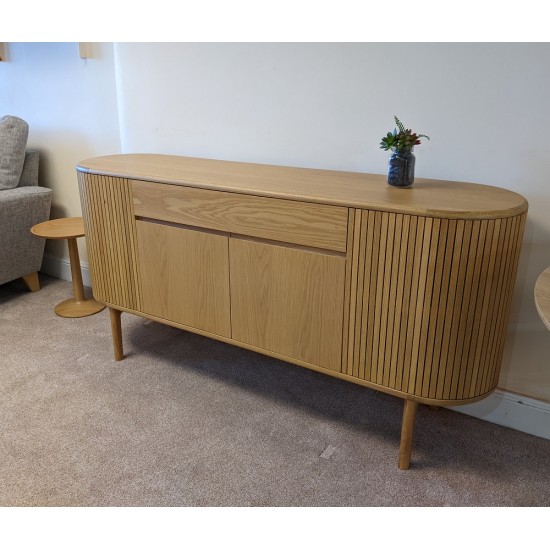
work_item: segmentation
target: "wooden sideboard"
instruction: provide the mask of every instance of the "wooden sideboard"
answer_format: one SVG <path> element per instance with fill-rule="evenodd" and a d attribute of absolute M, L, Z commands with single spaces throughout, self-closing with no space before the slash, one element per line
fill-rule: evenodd
<path fill-rule="evenodd" d="M 141 154 L 100 157 L 81 162 L 77 169 L 94 296 L 110 308 L 116 360 L 123 359 L 120 314 L 128 312 L 227 342 L 403 398 L 405 403 L 398 464 L 401 469 L 409 468 L 417 403 L 444 405 L 464 404 L 486 397 L 497 385 L 527 210 L 526 199 L 512 191 L 470 183 L 417 179 L 410 190 L 388 187 L 385 176 L 160 155 Z"/>

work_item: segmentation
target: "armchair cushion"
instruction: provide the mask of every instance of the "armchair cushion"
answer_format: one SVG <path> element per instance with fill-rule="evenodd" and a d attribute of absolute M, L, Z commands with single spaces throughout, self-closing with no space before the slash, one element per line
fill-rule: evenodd
<path fill-rule="evenodd" d="M 26 147 L 28 136 L 28 124 L 23 120 L 17 117 L 8 115 L 0 118 L 0 190 L 12 189 L 18 186 L 23 170 L 25 159 Z"/>
<path fill-rule="evenodd" d="M 26 152 L 24 166 L 22 172 L 20 181 L 18 187 L 33 186 L 38 186 L 39 178 L 39 152 L 36 150 L 27 150 Z"/>

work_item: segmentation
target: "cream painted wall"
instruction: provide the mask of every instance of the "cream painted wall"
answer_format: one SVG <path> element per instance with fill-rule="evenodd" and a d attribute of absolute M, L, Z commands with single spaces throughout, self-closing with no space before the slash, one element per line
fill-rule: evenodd
<path fill-rule="evenodd" d="M 0 116 L 9 114 L 21 117 L 29 123 L 29 147 L 40 150 L 41 155 L 40 184 L 53 189 L 52 217 L 81 216 L 81 211 L 75 167 L 80 160 L 100 155 L 120 152 L 120 140 L 115 79 L 113 48 L 111 43 L 93 44 L 90 49 L 90 58 L 86 60 L 79 58 L 78 43 L 6 43 L 5 50 L 7 61 L 0 63 Z M 46 253 L 65 259 L 69 258 L 65 241 L 46 241 Z M 81 260 L 86 264 L 87 258 L 84 239 L 78 239 Z"/>
<path fill-rule="evenodd" d="M 276 164 L 385 173 L 388 154 L 377 147 L 383 134 L 393 128 L 394 113 L 408 126 L 433 138 L 416 149 L 418 176 L 496 185 L 522 193 L 531 203 L 500 384 L 505 389 L 550 401 L 550 336 L 540 321 L 533 302 L 533 288 L 537 275 L 550 264 L 550 142 L 546 136 L 550 123 L 550 109 L 545 108 L 550 94 L 550 44 L 362 44 L 354 43 L 342 44 L 116 44 L 115 48 L 123 152 L 157 152 Z"/>
<path fill-rule="evenodd" d="M 93 55 L 88 61 L 79 60 L 77 44 L 7 44 L 8 63 L 0 63 L 0 113 L 20 115 L 31 123 L 30 144 L 43 150 L 44 184 L 54 189 L 55 215 L 80 215 L 74 165 L 83 158 L 119 152 L 155 152 L 332 169 L 386 173 L 387 154 L 377 147 L 383 134 L 393 128 L 393 114 L 398 115 L 406 125 L 433 138 L 416 149 L 418 176 L 496 185 L 522 193 L 531 203 L 500 384 L 501 388 L 550 401 L 550 336 L 539 319 L 532 300 L 535 278 L 550 262 L 550 194 L 548 183 L 550 168 L 550 141 L 545 137 L 550 124 L 550 110 L 545 107 L 550 91 L 550 43 L 477 44 L 461 43 L 395 44 L 221 43 L 122 43 L 93 45 Z"/>

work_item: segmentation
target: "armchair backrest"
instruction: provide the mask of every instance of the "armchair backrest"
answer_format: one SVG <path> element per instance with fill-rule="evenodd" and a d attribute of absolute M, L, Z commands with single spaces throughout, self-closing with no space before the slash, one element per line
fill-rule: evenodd
<path fill-rule="evenodd" d="M 28 124 L 23 120 L 17 117 L 8 115 L 0 118 L 0 190 L 11 189 L 17 187 L 20 183 L 25 163 L 28 134 Z M 26 174 L 26 181 L 29 175 Z"/>
<path fill-rule="evenodd" d="M 27 150 L 25 156 L 25 160 L 22 173 L 18 187 L 31 186 L 38 186 L 39 162 L 39 152 L 35 150 Z"/>

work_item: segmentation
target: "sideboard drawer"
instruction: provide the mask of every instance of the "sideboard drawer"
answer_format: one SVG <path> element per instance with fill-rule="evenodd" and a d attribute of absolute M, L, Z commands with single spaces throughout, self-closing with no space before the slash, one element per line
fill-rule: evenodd
<path fill-rule="evenodd" d="M 247 195 L 236 193 L 139 181 L 132 181 L 132 188 L 135 216 L 149 218 L 231 233 L 341 252 L 346 252 L 348 212 L 347 207 L 333 206 L 297 201 Z"/>

